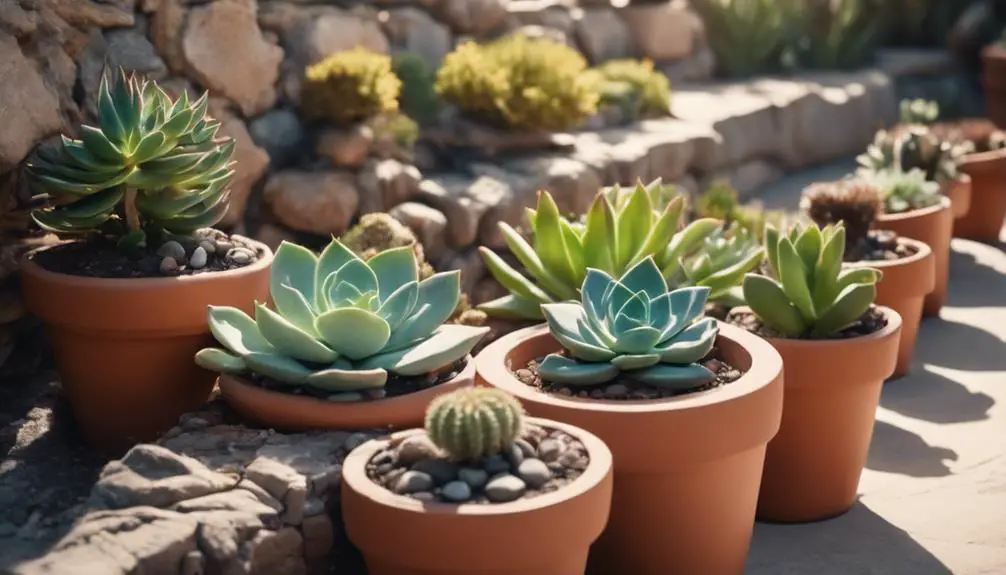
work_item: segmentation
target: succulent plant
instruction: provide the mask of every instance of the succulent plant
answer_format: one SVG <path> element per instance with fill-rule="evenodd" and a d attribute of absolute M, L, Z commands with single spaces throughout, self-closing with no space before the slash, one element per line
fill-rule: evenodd
<path fill-rule="evenodd" d="M 882 20 L 877 16 L 886 0 L 803 0 L 797 3 L 800 17 L 800 36 L 796 44 L 798 61 L 805 67 L 823 69 L 853 69 L 865 65 L 872 59 L 880 39 Z"/>
<path fill-rule="evenodd" d="M 874 140 L 865 153 L 857 157 L 862 172 L 877 171 L 887 169 L 893 169 L 907 172 L 913 169 L 921 169 L 926 174 L 926 178 L 940 183 L 954 180 L 959 174 L 958 165 L 964 155 L 970 151 L 969 147 L 941 139 L 924 126 L 910 126 L 896 133 L 881 130 L 876 135 Z"/>
<path fill-rule="evenodd" d="M 789 1 L 771 0 L 695 0 L 690 4 L 700 14 L 708 32 L 707 37 L 721 72 L 728 76 L 746 76 L 778 70 L 782 65 L 783 54 L 790 40 L 796 20 Z"/>
<path fill-rule="evenodd" d="M 300 246 L 285 241 L 277 251 L 270 275 L 270 289 L 275 311 L 258 302 L 254 320 L 236 308 L 210 306 L 209 329 L 226 351 L 214 348 L 200 350 L 195 359 L 200 366 L 224 373 L 253 372 L 287 385 L 305 385 L 335 391 L 351 391 L 384 386 L 390 373 L 400 376 L 417 376 L 436 372 L 464 358 L 489 329 L 443 324 L 453 313 L 459 301 L 459 271 L 439 273 L 419 282 L 417 261 L 411 247 L 399 247 L 379 253 L 366 262 L 335 239 L 319 256 Z"/>
<path fill-rule="evenodd" d="M 524 425 L 524 412 L 519 402 L 502 390 L 480 387 L 463 388 L 436 398 L 428 406 L 425 419 L 425 430 L 431 441 L 456 461 L 472 461 L 501 452 L 513 445 L 522 433 Z"/>
<path fill-rule="evenodd" d="M 392 70 L 391 58 L 386 55 L 370 51 L 362 47 L 336 53 L 306 68 L 301 92 L 300 109 L 308 119 L 328 121 L 338 125 L 348 125 L 378 116 L 397 112 L 401 82 Z"/>
<path fill-rule="evenodd" d="M 883 202 L 876 186 L 861 178 L 847 178 L 833 182 L 821 182 L 810 185 L 803 191 L 800 203 L 800 207 L 817 226 L 821 228 L 831 225 L 843 224 L 843 246 L 848 242 L 849 247 L 857 246 L 866 240 L 870 229 L 878 216 L 883 212 Z"/>
<path fill-rule="evenodd" d="M 939 104 L 935 101 L 920 99 L 909 100 L 905 99 L 900 102 L 900 120 L 903 124 L 912 125 L 930 125 L 934 123 L 939 119 L 940 111 Z"/>
<path fill-rule="evenodd" d="M 523 275 L 490 250 L 484 247 L 479 250 L 490 272 L 511 294 L 478 306 L 490 316 L 531 319 L 542 318 L 540 304 L 579 298 L 579 289 L 587 274 L 588 268 L 596 268 L 616 276 L 651 255 L 666 277 L 670 277 L 681 268 L 681 257 L 719 227 L 720 221 L 701 218 L 678 231 L 684 204 L 684 198 L 675 197 L 662 212 L 655 211 L 650 198 L 660 181 L 655 181 L 648 186 L 638 185 L 619 210 L 613 207 L 604 191 L 597 193 L 583 225 L 574 225 L 562 217 L 552 197 L 546 191 L 539 192 L 537 210 L 527 210 L 533 239 L 531 244 L 509 225 L 501 221 L 499 227 L 510 250 L 523 266 L 528 275 Z"/>
<path fill-rule="evenodd" d="M 668 78 L 659 71 L 654 70 L 653 62 L 649 60 L 617 59 L 608 61 L 588 72 L 594 75 L 600 87 L 601 104 L 605 106 L 615 106 L 622 110 L 628 118 L 636 119 L 640 118 L 666 116 L 670 114 L 671 87 Z"/>
<path fill-rule="evenodd" d="M 699 194 L 696 203 L 696 215 L 700 217 L 709 217 L 724 220 L 731 219 L 735 214 L 739 206 L 738 191 L 725 181 L 715 181 L 708 188 Z"/>
<path fill-rule="evenodd" d="M 207 94 L 192 103 L 185 92 L 174 101 L 155 83 L 141 80 L 135 75 L 127 76 L 121 67 L 113 79 L 106 73 L 100 81 L 98 96 L 98 126 L 82 125 L 80 141 L 63 136 L 59 149 L 42 148 L 27 167 L 36 184 L 59 198 L 62 202 L 55 207 L 34 212 L 33 219 L 44 229 L 58 233 L 90 233 L 98 231 L 120 237 L 120 246 L 133 247 L 145 244 L 148 233 L 190 234 L 198 229 L 216 224 L 227 212 L 234 140 L 214 139 L 220 124 L 207 116 Z"/>
<path fill-rule="evenodd" d="M 437 75 L 436 91 L 444 100 L 455 105 L 464 113 L 488 124 L 519 130 L 561 131 L 571 129 L 596 112 L 599 95 L 597 83 L 586 73 L 587 63 L 580 53 L 566 45 L 547 38 L 531 38 L 517 32 L 486 44 L 465 41 L 446 57 Z"/>
<path fill-rule="evenodd" d="M 678 287 L 701 286 L 711 288 L 707 299 L 712 302 L 722 301 L 731 305 L 740 305 L 742 299 L 739 294 L 739 289 L 745 275 L 759 266 L 764 258 L 764 251 L 761 243 L 754 234 L 739 224 L 725 224 L 705 238 L 702 243 L 694 248 L 682 258 L 682 265 L 669 280 L 669 284 Z"/>
<path fill-rule="evenodd" d="M 863 178 L 879 191 L 884 207 L 884 212 L 894 214 L 930 207 L 939 204 L 943 196 L 941 192 L 940 185 L 935 182 L 927 180 L 925 173 L 917 169 L 907 172 L 902 172 L 894 170 L 884 170 L 867 175 Z"/>
<path fill-rule="evenodd" d="M 569 385 L 595 385 L 623 377 L 654 387 L 684 391 L 702 386 L 714 380 L 716 375 L 697 363 L 713 349 L 718 331 L 716 320 L 702 317 L 710 288 L 692 287 L 670 291 L 656 263 L 649 256 L 633 266 L 617 280 L 603 271 L 590 268 L 582 285 L 580 302 L 545 303 L 542 307 L 551 333 L 569 355 L 549 354 L 537 368 L 544 381 Z"/>
<path fill-rule="evenodd" d="M 408 116 L 421 125 L 429 125 L 435 123 L 439 116 L 442 104 L 435 90 L 436 74 L 423 56 L 413 53 L 404 53 L 393 57 L 393 71 L 401 82 L 401 89 L 399 99 L 399 108 Z"/>
<path fill-rule="evenodd" d="M 882 277 L 880 270 L 864 267 L 843 269 L 842 265 L 846 238 L 844 226 L 840 223 L 822 229 L 816 226 L 794 227 L 787 236 L 782 234 L 772 226 L 767 226 L 764 240 L 771 276 L 751 273 L 744 278 L 743 291 L 746 303 L 763 324 L 787 337 L 798 338 L 810 337 L 822 338 L 834 335 L 860 319 L 866 313 L 876 297 L 876 284 Z"/>

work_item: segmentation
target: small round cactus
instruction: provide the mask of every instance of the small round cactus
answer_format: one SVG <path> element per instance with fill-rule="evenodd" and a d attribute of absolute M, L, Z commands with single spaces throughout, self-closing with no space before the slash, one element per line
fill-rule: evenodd
<path fill-rule="evenodd" d="M 523 411 L 519 402 L 507 393 L 494 389 L 473 387 L 459 390 L 435 399 L 428 407 L 425 420 L 425 429 L 432 442 L 446 452 L 451 459 L 458 461 L 468 461 L 501 452 L 519 438 L 523 428 Z"/>

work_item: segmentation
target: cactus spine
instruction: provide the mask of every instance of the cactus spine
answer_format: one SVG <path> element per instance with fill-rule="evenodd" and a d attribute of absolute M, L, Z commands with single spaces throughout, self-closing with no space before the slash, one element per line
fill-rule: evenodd
<path fill-rule="evenodd" d="M 501 452 L 517 440 L 523 429 L 523 411 L 520 402 L 501 390 L 473 387 L 459 390 L 435 399 L 426 410 L 425 429 L 432 442 L 446 452 L 452 460 L 468 461 Z"/>

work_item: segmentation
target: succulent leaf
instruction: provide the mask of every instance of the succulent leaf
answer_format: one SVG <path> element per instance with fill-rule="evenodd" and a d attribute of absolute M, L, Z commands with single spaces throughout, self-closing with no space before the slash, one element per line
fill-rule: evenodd
<path fill-rule="evenodd" d="M 247 371 L 247 366 L 242 358 L 217 348 L 206 348 L 199 351 L 195 356 L 195 361 L 197 365 L 206 369 L 220 373 L 235 374 L 241 374 Z"/>
<path fill-rule="evenodd" d="M 432 335 L 412 346 L 399 350 L 372 356 L 360 363 L 361 368 L 379 368 L 389 370 L 404 376 L 414 376 L 435 372 L 450 365 L 470 353 L 472 349 L 489 331 L 489 327 L 479 327 L 456 325 L 442 325 Z"/>

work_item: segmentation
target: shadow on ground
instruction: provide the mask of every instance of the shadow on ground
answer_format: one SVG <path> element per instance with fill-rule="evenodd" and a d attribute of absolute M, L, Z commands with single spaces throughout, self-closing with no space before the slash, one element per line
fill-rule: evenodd
<path fill-rule="evenodd" d="M 917 434 L 886 422 L 876 420 L 866 468 L 874 470 L 917 477 L 942 477 L 952 474 L 946 461 L 957 461 L 958 455 L 954 450 L 929 444 Z"/>
<path fill-rule="evenodd" d="M 935 372 L 923 365 L 915 365 L 910 377 L 889 382 L 884 385 L 881 400 L 881 406 L 905 416 L 940 424 L 950 424 L 984 420 L 989 418 L 988 412 L 995 403 L 995 399 L 984 393 L 971 391 L 962 384 Z"/>
<path fill-rule="evenodd" d="M 1003 253 L 1006 249 L 1006 244 L 990 245 L 966 240 L 954 239 L 950 263 L 950 277 L 953 285 L 948 294 L 947 305 L 955 307 L 996 307 L 1006 304 L 1006 270 L 996 268 L 1003 266 Z"/>
<path fill-rule="evenodd" d="M 847 514 L 831 520 L 812 524 L 796 525 L 779 525 L 757 524 L 746 575 L 821 575 L 839 573 L 850 575 L 862 574 L 907 575 L 952 575 L 951 570 L 904 531 L 888 522 L 861 503 L 857 503 Z"/>
<path fill-rule="evenodd" d="M 936 366 L 965 371 L 979 372 L 1006 371 L 1006 343 L 998 336 L 976 326 L 934 318 L 923 322 L 915 351 L 917 361 Z M 1000 293 L 1000 305 L 1006 302 L 1006 286 Z M 914 377 L 908 380 L 914 382 Z M 918 364 L 914 370 L 918 371 Z"/>

